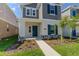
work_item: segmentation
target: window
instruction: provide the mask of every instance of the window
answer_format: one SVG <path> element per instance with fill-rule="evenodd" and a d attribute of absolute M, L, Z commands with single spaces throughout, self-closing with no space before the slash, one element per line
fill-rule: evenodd
<path fill-rule="evenodd" d="M 29 34 L 31 31 L 31 26 L 29 26 Z"/>
<path fill-rule="evenodd" d="M 48 14 L 53 15 L 57 15 L 57 6 L 48 4 L 47 6 L 47 10 Z"/>
<path fill-rule="evenodd" d="M 48 35 L 53 34 L 54 34 L 54 25 L 48 25 Z"/>
<path fill-rule="evenodd" d="M 7 32 L 9 32 L 9 28 L 7 28 Z"/>
<path fill-rule="evenodd" d="M 76 16 L 76 10 L 73 10 L 72 12 L 72 16 Z"/>
<path fill-rule="evenodd" d="M 36 9 L 32 9 L 32 16 L 36 16 Z"/>
<path fill-rule="evenodd" d="M 7 24 L 6 28 L 7 26 L 7 32 L 9 32 L 9 24 Z"/>
<path fill-rule="evenodd" d="M 26 7 L 26 16 L 29 16 L 36 17 L 36 8 L 34 8 Z"/>
<path fill-rule="evenodd" d="M 50 6 L 50 14 L 55 14 L 55 6 Z"/>
<path fill-rule="evenodd" d="M 27 15 L 30 15 L 30 9 L 27 9 Z"/>
<path fill-rule="evenodd" d="M 58 34 L 58 30 L 57 25 L 48 25 L 48 35 L 53 34 Z"/>
<path fill-rule="evenodd" d="M 30 16 L 31 14 L 31 9 L 30 8 L 26 8 L 26 16 Z"/>

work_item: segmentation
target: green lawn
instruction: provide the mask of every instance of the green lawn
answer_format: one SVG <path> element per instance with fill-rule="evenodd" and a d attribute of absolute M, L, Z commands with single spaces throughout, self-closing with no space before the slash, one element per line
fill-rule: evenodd
<path fill-rule="evenodd" d="M 58 45 L 53 46 L 54 49 L 63 56 L 79 56 L 79 43 L 73 43 L 75 44 L 70 44 Z"/>
<path fill-rule="evenodd" d="M 35 49 L 26 51 L 18 52 L 17 52 L 13 54 L 7 54 L 4 52 L 0 52 L 0 56 L 44 56 L 43 52 L 39 49 Z"/>
<path fill-rule="evenodd" d="M 13 36 L 10 37 L 4 38 L 5 39 L 1 41 L 0 42 L 0 56 L 7 56 L 8 54 L 5 53 L 5 49 L 6 49 L 12 45 L 17 41 L 18 37 L 17 35 Z M 41 49 L 39 48 L 30 50 L 26 51 L 23 51 L 17 52 L 13 54 L 9 54 L 10 57 L 11 56 L 44 56 L 44 55 Z M 6 39 L 7 39 L 9 40 L 4 40 Z"/>
<path fill-rule="evenodd" d="M 19 36 L 16 35 L 12 36 L 5 38 L 4 39 L 0 41 L 0 51 L 4 51 L 5 49 L 9 47 L 17 41 L 18 37 Z"/>
<path fill-rule="evenodd" d="M 12 54 L 12 56 L 44 56 L 43 52 L 39 49 L 33 49 L 31 50 L 25 51 L 14 53 L 16 54 Z"/>

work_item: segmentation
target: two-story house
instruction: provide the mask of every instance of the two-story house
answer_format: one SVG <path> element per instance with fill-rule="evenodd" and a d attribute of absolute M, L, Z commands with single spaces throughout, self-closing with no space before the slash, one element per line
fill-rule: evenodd
<path fill-rule="evenodd" d="M 63 10 L 62 11 L 61 15 L 62 14 L 61 16 L 63 17 L 67 16 L 69 19 L 70 20 L 72 16 L 74 16 L 79 15 L 79 6 L 74 5 L 70 5 L 72 6 L 69 6 Z M 67 37 L 71 34 L 73 36 L 79 36 L 79 22 L 76 23 L 76 28 L 73 29 L 68 27 L 69 26 L 65 26 L 64 28 L 63 35 Z"/>
<path fill-rule="evenodd" d="M 22 37 L 38 37 L 43 35 L 58 34 L 60 35 L 61 34 L 61 30 L 60 27 L 59 22 L 61 18 L 61 5 L 57 3 L 27 3 L 29 4 L 25 3 L 27 4 L 20 4 L 21 12 L 21 18 L 19 20 L 19 36 Z"/>

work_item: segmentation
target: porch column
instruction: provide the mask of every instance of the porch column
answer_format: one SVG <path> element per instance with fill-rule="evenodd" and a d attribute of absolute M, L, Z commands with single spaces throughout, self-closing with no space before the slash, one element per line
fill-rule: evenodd
<path fill-rule="evenodd" d="M 40 28 L 40 34 L 43 35 L 48 35 L 48 30 L 47 26 L 48 26 L 46 22 L 42 22 L 41 27 L 40 25 L 41 30 Z"/>
<path fill-rule="evenodd" d="M 25 37 L 25 24 L 23 20 L 19 20 L 18 24 L 19 26 L 19 36 L 23 38 Z"/>

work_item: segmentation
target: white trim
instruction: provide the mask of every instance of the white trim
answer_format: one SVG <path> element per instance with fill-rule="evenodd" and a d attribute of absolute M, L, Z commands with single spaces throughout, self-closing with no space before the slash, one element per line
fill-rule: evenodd
<path fill-rule="evenodd" d="M 49 15 L 53 16 L 51 15 L 55 16 L 57 14 L 49 14 Z"/>
<path fill-rule="evenodd" d="M 41 2 L 40 5 L 40 7 L 38 12 L 40 12 L 37 14 L 41 16 L 38 18 L 42 20 L 43 18 L 43 12 L 42 14 L 43 10 L 43 8 L 42 10 L 43 6 Z"/>
<path fill-rule="evenodd" d="M 71 6 L 66 7 L 65 9 L 61 10 L 61 12 L 62 14 L 65 10 L 70 9 Z"/>

